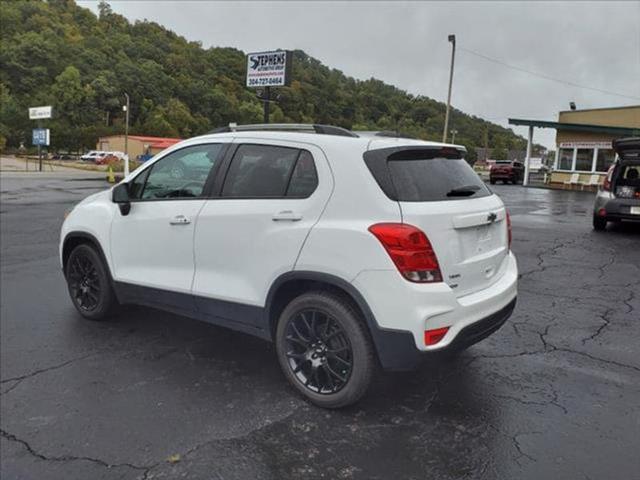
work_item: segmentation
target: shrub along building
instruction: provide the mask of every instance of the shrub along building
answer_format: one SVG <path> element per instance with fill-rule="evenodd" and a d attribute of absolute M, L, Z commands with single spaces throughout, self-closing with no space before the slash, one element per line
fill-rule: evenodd
<path fill-rule="evenodd" d="M 128 154 L 130 159 L 137 159 L 140 157 L 152 156 L 182 140 L 179 138 L 157 137 L 150 136 L 128 135 Z M 99 137 L 96 149 L 103 151 L 118 151 L 125 152 L 125 135 L 114 135 L 112 136 Z"/>
<path fill-rule="evenodd" d="M 531 145 L 534 127 L 556 129 L 556 156 L 551 174 L 547 178 L 547 182 L 551 187 L 578 189 L 595 189 L 603 181 L 609 167 L 615 159 L 615 154 L 612 148 L 612 140 L 623 137 L 640 136 L 640 105 L 634 106 L 561 111 L 557 122 L 519 119 L 509 119 L 509 124 L 529 126 L 529 143 Z"/>

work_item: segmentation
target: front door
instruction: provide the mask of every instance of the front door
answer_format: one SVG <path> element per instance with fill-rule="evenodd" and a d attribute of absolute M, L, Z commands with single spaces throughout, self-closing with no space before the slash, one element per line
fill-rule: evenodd
<path fill-rule="evenodd" d="M 140 286 L 189 294 L 194 272 L 193 241 L 196 219 L 205 202 L 204 193 L 217 167 L 223 143 L 189 146 L 169 153 L 153 163 L 130 182 L 130 195 L 132 202 L 130 213 L 125 216 L 116 213 L 111 230 L 111 250 L 114 280 Z M 166 295 L 165 299 L 175 298 Z"/>

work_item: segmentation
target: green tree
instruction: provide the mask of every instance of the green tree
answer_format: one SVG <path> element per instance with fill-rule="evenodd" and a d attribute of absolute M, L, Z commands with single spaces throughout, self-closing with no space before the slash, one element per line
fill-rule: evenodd
<path fill-rule="evenodd" d="M 56 147 L 93 147 L 100 134 L 122 132 L 123 115 L 120 107 L 126 91 L 131 97 L 130 121 L 133 131 L 140 134 L 188 137 L 231 122 L 250 123 L 262 121 L 262 105 L 256 97 L 256 91 L 245 86 L 246 56 L 236 48 L 203 48 L 199 42 L 190 41 L 155 23 L 147 21 L 131 22 L 113 11 L 107 2 L 101 1 L 98 6 L 99 16 L 69 0 L 16 0 L 0 2 L 0 81 L 9 93 L 0 120 L 8 146 L 17 147 L 20 141 L 28 140 L 32 126 L 25 113 L 30 106 L 53 104 L 55 118 L 49 122 Z M 278 98 L 272 106 L 272 121 L 334 124 L 349 128 L 399 130 L 422 139 L 437 140 L 441 138 L 445 112 L 444 104 L 423 96 L 417 97 L 376 79 L 357 80 L 328 67 L 299 49 L 294 54 L 292 86 L 273 89 Z M 525 140 L 509 130 L 452 108 L 450 125 L 458 131 L 456 141 L 466 145 L 491 145 L 495 148 L 523 148 Z"/>

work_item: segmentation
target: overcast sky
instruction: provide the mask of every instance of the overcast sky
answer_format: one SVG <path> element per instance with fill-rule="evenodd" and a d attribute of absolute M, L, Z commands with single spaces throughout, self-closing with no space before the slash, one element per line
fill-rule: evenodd
<path fill-rule="evenodd" d="M 575 101 L 579 109 L 640 104 L 640 1 L 614 2 L 446 2 L 308 2 L 131 1 L 110 1 L 113 10 L 132 20 L 148 19 L 159 23 L 191 40 L 201 41 L 204 46 L 231 46 L 246 51 L 277 49 L 302 49 L 327 65 L 359 79 L 374 77 L 408 91 L 442 101 L 446 100 L 450 53 L 447 34 L 456 33 L 457 46 L 452 104 L 460 110 L 506 126 L 508 117 L 557 120 L 557 111 L 567 109 L 570 101 Z M 626 98 L 546 80 L 496 63 L 462 50 L 467 49 L 516 67 L 581 85 L 635 97 Z M 553 147 L 555 131 L 536 129 L 534 141 Z M 97 1 L 78 1 L 82 5 L 97 11 Z M 515 132 L 526 135 L 526 128 L 516 127 Z"/>

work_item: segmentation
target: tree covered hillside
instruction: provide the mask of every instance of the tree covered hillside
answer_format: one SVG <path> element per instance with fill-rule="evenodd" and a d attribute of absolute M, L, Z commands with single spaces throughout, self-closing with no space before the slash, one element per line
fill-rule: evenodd
<path fill-rule="evenodd" d="M 123 91 L 131 96 L 131 134 L 190 137 L 232 122 L 249 123 L 262 121 L 262 106 L 254 91 L 245 87 L 245 52 L 232 48 L 203 48 L 200 42 L 190 41 L 155 23 L 144 21 L 131 23 L 102 1 L 99 16 L 69 0 L 0 1 L 0 142 L 3 136 L 9 146 L 30 145 L 33 122 L 28 119 L 27 107 L 53 104 L 55 118 L 45 124 L 50 128 L 53 147 L 77 149 L 95 147 L 97 136 L 123 132 Z M 399 130 L 424 139 L 441 139 L 445 105 L 425 97 L 416 97 L 376 79 L 360 81 L 328 67 L 301 51 L 295 51 L 292 83 L 290 87 L 276 89 L 280 99 L 272 108 L 271 121 L 276 122 L 327 123 L 354 129 L 381 130 Z M 458 131 L 456 142 L 471 147 L 488 145 L 501 150 L 524 147 L 525 140 L 512 131 L 453 109 L 450 125 Z"/>

